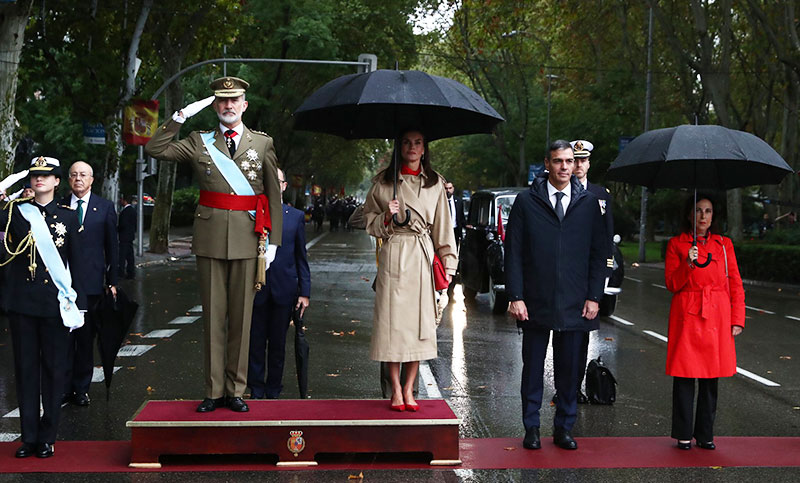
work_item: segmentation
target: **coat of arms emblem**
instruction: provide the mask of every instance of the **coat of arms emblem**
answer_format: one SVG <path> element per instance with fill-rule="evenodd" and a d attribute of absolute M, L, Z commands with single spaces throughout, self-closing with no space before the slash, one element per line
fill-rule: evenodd
<path fill-rule="evenodd" d="M 306 444 L 305 440 L 302 435 L 304 433 L 301 431 L 290 431 L 290 437 L 287 443 L 288 450 L 293 453 L 296 458 L 305 448 Z"/>

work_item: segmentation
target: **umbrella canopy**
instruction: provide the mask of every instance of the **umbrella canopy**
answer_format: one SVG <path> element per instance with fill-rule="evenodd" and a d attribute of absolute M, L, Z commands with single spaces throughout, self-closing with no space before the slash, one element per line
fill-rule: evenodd
<path fill-rule="evenodd" d="M 295 120 L 294 129 L 332 134 L 348 139 L 361 139 L 370 138 L 391 139 L 397 137 L 402 129 L 412 127 L 420 129 L 429 141 L 454 136 L 479 133 L 490 133 L 495 125 L 504 120 L 482 97 L 464 85 L 454 80 L 417 71 L 377 70 L 367 73 L 346 75 L 330 81 L 307 98 L 294 114 Z"/>
<path fill-rule="evenodd" d="M 722 190 L 754 185 L 779 183 L 784 176 L 794 171 L 773 148 L 755 135 L 714 125 L 683 125 L 675 127 L 648 131 L 632 140 L 611 165 L 608 172 L 608 179 L 654 188 L 688 188 Z"/>
<path fill-rule="evenodd" d="M 300 313 L 300 309 L 296 309 L 293 314 L 293 318 L 295 329 L 295 335 L 294 344 L 296 368 L 299 391 L 301 399 L 306 399 L 308 392 L 308 375 L 309 345 L 305 337 L 303 325 L 303 319 Z"/>
<path fill-rule="evenodd" d="M 98 335 L 97 344 L 103 368 L 108 400 L 110 387 L 113 375 L 114 364 L 119 350 L 138 308 L 138 304 L 130 300 L 118 286 L 116 300 L 111 293 L 104 294 L 94 307 L 99 319 Z"/>

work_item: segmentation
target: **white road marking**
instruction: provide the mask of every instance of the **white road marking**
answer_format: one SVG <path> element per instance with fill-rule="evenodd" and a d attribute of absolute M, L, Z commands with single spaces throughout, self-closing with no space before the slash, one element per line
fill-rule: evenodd
<path fill-rule="evenodd" d="M 180 324 L 190 324 L 194 322 L 200 318 L 199 316 L 182 316 L 174 319 L 167 324 L 173 325 Z"/>
<path fill-rule="evenodd" d="M 17 433 L 0 433 L 0 442 L 11 442 L 21 437 L 21 434 Z"/>
<path fill-rule="evenodd" d="M 19 418 L 20 416 L 20 410 L 21 409 L 17 408 L 2 416 L 5 418 Z M 41 405 L 41 401 L 40 403 L 39 414 L 40 418 L 43 414 L 43 408 Z"/>
<path fill-rule="evenodd" d="M 181 329 L 157 329 L 159 330 L 154 330 L 142 336 L 144 338 L 167 338 L 171 337 Z"/>
<path fill-rule="evenodd" d="M 663 285 L 653 283 L 652 286 L 663 289 L 667 290 L 667 287 Z"/>
<path fill-rule="evenodd" d="M 305 245 L 306 250 L 310 249 L 313 246 L 322 238 L 327 235 L 327 231 L 323 233 L 306 243 L 306 247 Z"/>
<path fill-rule="evenodd" d="M 419 366 L 419 374 L 422 381 L 423 388 L 426 392 L 428 399 L 441 399 L 442 395 L 439 389 L 435 379 L 430 369 L 429 363 L 426 361 L 422 361 Z"/>
<path fill-rule="evenodd" d="M 627 276 L 623 276 L 625 277 L 623 278 L 634 282 L 641 283 L 642 283 L 642 280 Z"/>
<path fill-rule="evenodd" d="M 790 316 L 791 315 L 786 315 L 785 317 L 792 320 L 799 321 L 800 321 L 800 317 Z"/>
<path fill-rule="evenodd" d="M 635 324 L 619 317 L 614 315 L 610 315 L 609 318 L 618 322 L 624 325 L 630 326 L 634 326 Z"/>
<path fill-rule="evenodd" d="M 202 313 L 202 305 L 196 305 L 188 310 L 188 313 Z"/>
<path fill-rule="evenodd" d="M 145 353 L 154 347 L 154 345 L 126 345 L 122 346 L 118 352 L 117 357 L 132 357 L 139 356 Z"/>
<path fill-rule="evenodd" d="M 648 330 L 643 330 L 644 333 L 649 335 L 660 340 L 664 342 L 668 342 L 668 338 L 656 332 Z"/>
<path fill-rule="evenodd" d="M 91 383 L 99 383 L 105 381 L 103 367 L 93 367 L 93 373 Z M 122 368 L 120 366 L 114 366 L 113 373 L 115 373 Z"/>
<path fill-rule="evenodd" d="M 780 384 L 762 377 L 751 372 L 741 368 L 737 366 L 737 373 L 754 380 L 767 386 L 774 387 L 780 387 Z"/>
<path fill-rule="evenodd" d="M 755 307 L 745 305 L 746 309 L 748 309 L 764 313 L 773 315 L 776 313 L 771 311 Z"/>

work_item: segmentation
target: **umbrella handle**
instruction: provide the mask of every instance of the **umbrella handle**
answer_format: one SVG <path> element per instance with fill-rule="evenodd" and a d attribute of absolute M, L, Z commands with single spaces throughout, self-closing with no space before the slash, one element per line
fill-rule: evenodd
<path fill-rule="evenodd" d="M 406 226 L 410 221 L 410 212 L 407 208 L 406 211 L 406 216 L 404 221 L 398 221 L 398 215 L 394 214 L 392 218 L 395 225 L 399 227 Z"/>
<path fill-rule="evenodd" d="M 708 252 L 706 262 L 698 262 L 697 260 L 693 260 L 692 263 L 696 266 L 700 268 L 702 268 L 708 266 L 712 260 L 712 254 Z"/>

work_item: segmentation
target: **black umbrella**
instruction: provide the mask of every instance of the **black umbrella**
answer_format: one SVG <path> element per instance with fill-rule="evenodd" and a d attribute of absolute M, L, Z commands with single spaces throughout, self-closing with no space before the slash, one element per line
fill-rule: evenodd
<path fill-rule="evenodd" d="M 346 75 L 330 81 L 307 98 L 294 114 L 295 120 L 294 129 L 326 133 L 350 139 L 363 139 L 368 138 L 393 139 L 400 135 L 402 129 L 419 128 L 428 141 L 467 134 L 490 133 L 496 124 L 504 120 L 482 97 L 464 85 L 454 80 L 417 71 L 377 70 L 367 73 Z M 408 209 L 405 222 L 399 224 L 395 215 L 394 220 L 398 225 L 408 223 Z M 395 169 L 399 168 L 399 163 L 395 160 Z M 395 196 L 397 174 L 395 174 Z"/>
<path fill-rule="evenodd" d="M 116 298 L 110 293 L 103 295 L 94 307 L 94 311 L 99 315 L 97 344 L 103 368 L 108 401 L 110 387 L 113 375 L 114 364 L 119 350 L 126 336 L 139 305 L 131 300 L 118 286 Z"/>
<path fill-rule="evenodd" d="M 744 186 L 779 183 L 784 176 L 794 171 L 769 144 L 752 134 L 715 125 L 683 125 L 675 127 L 648 131 L 632 140 L 611 165 L 608 172 L 608 179 L 654 188 L 694 188 L 695 202 L 697 189 L 725 190 Z M 702 264 L 695 262 L 697 266 L 706 266 L 711 260 L 710 253 L 707 261 Z"/>
<path fill-rule="evenodd" d="M 293 320 L 295 327 L 295 335 L 294 344 L 296 368 L 299 391 L 301 399 L 306 399 L 308 391 L 308 372 L 309 346 L 307 339 L 306 341 L 303 325 L 303 320 L 300 307 L 293 312 Z"/>

